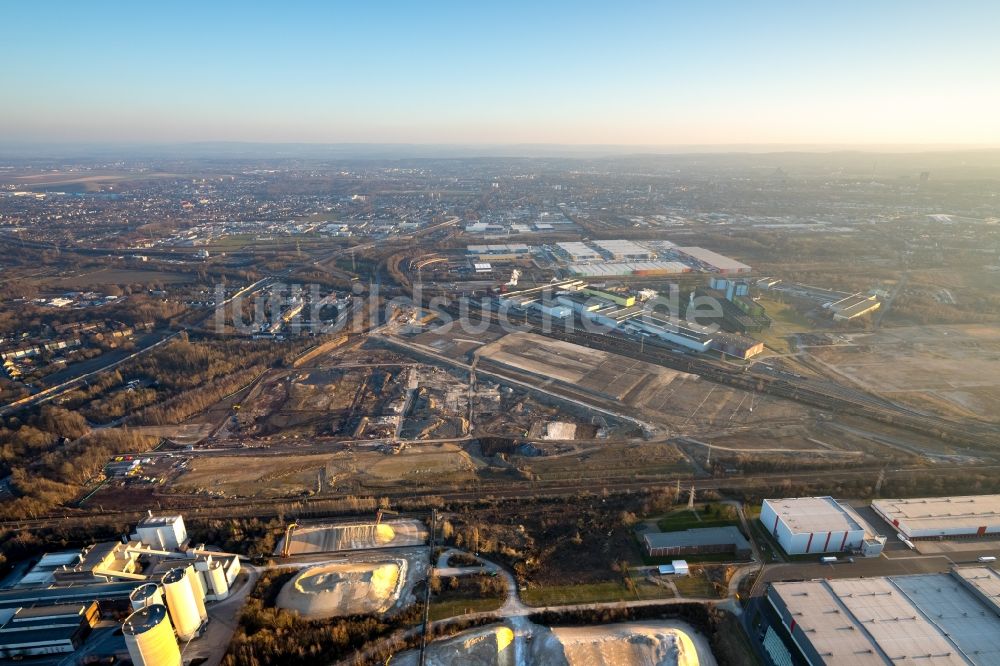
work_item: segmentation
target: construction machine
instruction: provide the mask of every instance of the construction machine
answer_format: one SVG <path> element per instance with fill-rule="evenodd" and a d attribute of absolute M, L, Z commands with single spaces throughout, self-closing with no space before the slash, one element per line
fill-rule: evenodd
<path fill-rule="evenodd" d="M 297 522 L 292 521 L 287 527 L 285 532 L 281 554 L 281 558 L 287 558 L 289 555 L 290 545 L 290 541 L 292 533 L 298 526 Z"/>
<path fill-rule="evenodd" d="M 376 526 L 380 524 L 384 515 L 388 514 L 393 515 L 398 515 L 397 511 L 386 509 L 380 509 L 377 511 L 375 524 Z"/>

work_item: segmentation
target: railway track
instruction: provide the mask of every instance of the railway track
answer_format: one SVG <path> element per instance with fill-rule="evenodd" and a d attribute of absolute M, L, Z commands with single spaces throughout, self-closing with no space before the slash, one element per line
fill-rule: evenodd
<path fill-rule="evenodd" d="M 774 472 L 743 475 L 709 477 L 667 476 L 629 481 L 614 480 L 610 483 L 602 484 L 593 479 L 574 482 L 506 482 L 459 490 L 443 491 L 432 489 L 399 489 L 356 498 L 377 500 L 385 497 L 390 501 L 439 498 L 445 502 L 480 501 L 494 499 L 535 499 L 573 497 L 586 494 L 593 495 L 604 490 L 620 494 L 644 492 L 653 489 L 675 488 L 679 480 L 684 489 L 694 487 L 696 491 L 754 487 L 776 482 L 822 480 L 829 483 L 868 478 L 874 483 L 880 474 L 880 467 L 839 470 Z M 326 515 L 347 515 L 359 512 L 344 509 L 338 498 L 314 497 L 291 500 L 285 498 L 249 500 L 207 500 L 202 497 L 193 497 L 190 504 L 175 503 L 163 511 L 184 511 L 192 519 L 235 518 L 266 518 L 282 516 L 318 517 Z M 135 522 L 147 514 L 144 509 L 135 511 L 83 511 L 25 520 L 0 521 L 0 530 L 18 531 L 67 527 L 78 525 L 120 524 Z M 885 478 L 892 478 L 930 471 L 927 467 L 909 466 L 886 471 Z M 967 472 L 966 465 L 936 465 L 933 471 L 940 474 Z M 1000 472 L 1000 464 L 976 467 L 978 473 Z"/>

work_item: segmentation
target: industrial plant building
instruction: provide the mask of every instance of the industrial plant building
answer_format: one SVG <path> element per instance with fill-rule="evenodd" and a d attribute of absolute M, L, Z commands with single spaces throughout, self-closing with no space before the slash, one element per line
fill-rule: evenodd
<path fill-rule="evenodd" d="M 750 266 L 706 249 L 695 247 L 679 248 L 668 241 L 595 240 L 586 242 L 559 242 L 549 248 L 555 258 L 566 265 L 570 272 L 576 275 L 593 277 L 616 276 L 652 277 L 685 273 L 694 270 L 723 274 L 741 274 L 750 272 Z"/>
<path fill-rule="evenodd" d="M 872 503 L 872 509 L 909 540 L 935 538 L 963 538 L 993 536 L 1000 535 L 1000 495 L 875 500 Z"/>
<path fill-rule="evenodd" d="M 601 253 L 582 242 L 577 242 L 560 242 L 556 244 L 557 251 L 569 261 L 577 263 L 602 261 L 604 258 Z"/>
<path fill-rule="evenodd" d="M 759 520 L 789 555 L 853 552 L 872 557 L 880 554 L 886 541 L 885 536 L 877 535 L 851 507 L 837 502 L 831 497 L 805 497 L 801 498 L 768 499 L 763 502 Z"/>
<path fill-rule="evenodd" d="M 581 280 L 567 280 L 558 283 L 500 294 L 497 298 L 501 306 L 525 311 L 534 309 L 551 318 L 564 319 L 576 314 L 607 329 L 655 338 L 694 352 L 717 351 L 737 358 L 748 359 L 763 351 L 763 343 L 741 335 L 727 333 L 658 311 L 655 307 L 650 307 L 648 299 L 656 296 L 656 292 L 645 290 L 635 294 L 624 291 L 601 290 L 589 287 Z"/>
<path fill-rule="evenodd" d="M 772 583 L 767 592 L 767 598 L 805 661 L 812 665 L 860 665 L 918 664 L 937 665 L 970 664 L 981 666 L 1000 664 L 1000 617 L 995 597 L 989 598 L 969 580 L 997 584 L 997 573 L 989 569 L 976 568 L 971 570 L 957 569 L 950 573 Z"/>
<path fill-rule="evenodd" d="M 691 267 L 678 261 L 649 260 L 645 261 L 623 261 L 619 262 L 570 264 L 568 268 L 574 275 L 592 277 L 632 276 L 637 277 L 652 277 L 681 274 L 691 272 Z"/>
<path fill-rule="evenodd" d="M 173 550 L 181 548 L 187 541 L 187 533 L 182 516 L 178 515 L 168 516 L 153 516 L 151 512 L 140 521 L 132 538 L 154 548 Z"/>
<path fill-rule="evenodd" d="M 880 308 L 881 302 L 874 296 L 857 293 L 823 306 L 830 311 L 835 321 L 848 321 L 872 313 Z"/>
<path fill-rule="evenodd" d="M 468 245 L 466 253 L 468 257 L 482 261 L 502 262 L 503 261 L 515 261 L 526 257 L 530 255 L 531 249 L 527 244 L 511 243 L 508 244 Z"/>
<path fill-rule="evenodd" d="M 681 555 L 714 554 L 732 554 L 735 559 L 748 559 L 751 555 L 751 547 L 749 542 L 735 526 L 688 529 L 681 531 L 648 533 L 642 536 L 649 557 L 671 557 Z"/>
<path fill-rule="evenodd" d="M 707 272 L 726 274 L 743 274 L 750 273 L 752 268 L 748 265 L 707 249 L 699 247 L 676 247 L 671 250 L 679 256 L 681 260 Z"/>
<path fill-rule="evenodd" d="M 92 601 L 88 603 L 41 605 L 0 610 L 0 658 L 10 658 L 71 653 L 79 647 L 98 621 L 98 604 Z"/>
<path fill-rule="evenodd" d="M 595 247 L 607 258 L 613 260 L 651 260 L 656 258 L 657 253 L 644 246 L 628 240 L 596 240 L 591 243 Z"/>
<path fill-rule="evenodd" d="M 751 298 L 749 281 L 717 277 L 712 277 L 709 281 L 709 288 L 705 290 L 698 289 L 698 295 L 712 297 L 722 309 L 723 320 L 722 325 L 728 330 L 738 333 L 758 332 L 770 327 L 771 321 L 760 304 Z"/>
<path fill-rule="evenodd" d="M 133 664 L 180 664 L 177 639 L 186 641 L 198 637 L 207 620 L 206 602 L 226 599 L 241 569 L 239 556 L 208 551 L 204 546 L 191 547 L 182 516 L 148 516 L 139 523 L 131 541 L 99 543 L 82 549 L 48 553 L 11 588 L 0 591 L 0 658 L 72 652 L 79 647 L 97 620 L 98 612 L 117 613 L 130 606 L 135 613 L 123 628 Z M 177 661 L 163 658 L 178 653 Z"/>

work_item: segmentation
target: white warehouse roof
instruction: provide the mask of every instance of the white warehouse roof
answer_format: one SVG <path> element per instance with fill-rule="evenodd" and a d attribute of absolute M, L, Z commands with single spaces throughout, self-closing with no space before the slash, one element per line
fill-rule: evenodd
<path fill-rule="evenodd" d="M 914 535 L 920 536 L 954 534 L 974 534 L 984 526 L 989 533 L 1000 531 L 1000 495 L 981 495 L 975 496 L 874 500 L 871 506 L 887 520 L 907 536 Z"/>
<path fill-rule="evenodd" d="M 656 253 L 644 246 L 628 240 L 595 240 L 591 244 L 613 255 L 630 256 L 644 256 Z"/>
<path fill-rule="evenodd" d="M 993 569 L 985 567 L 960 567 L 953 570 L 953 574 L 962 579 L 967 586 L 980 595 L 981 599 L 992 606 L 995 612 L 1000 616 L 1000 575 Z"/>
<path fill-rule="evenodd" d="M 577 259 L 589 259 L 598 260 L 603 258 L 596 250 L 581 242 L 574 241 L 572 242 L 560 242 L 555 245 L 572 258 Z"/>
<path fill-rule="evenodd" d="M 820 532 L 837 532 L 866 530 L 866 526 L 858 515 L 850 508 L 837 502 L 831 497 L 802 497 L 798 498 L 770 499 L 764 500 L 793 534 L 804 534 Z"/>
<path fill-rule="evenodd" d="M 796 642 L 808 642 L 826 665 L 885 664 L 925 664 L 929 666 L 960 664 L 996 664 L 1000 658 L 1000 617 L 989 611 L 982 601 L 957 578 L 948 574 L 902 576 L 773 583 L 768 595 L 788 626 L 793 625 Z"/>
<path fill-rule="evenodd" d="M 690 247 L 677 247 L 675 250 L 702 263 L 723 271 L 749 272 L 752 268 L 748 265 L 705 248 L 688 246 Z"/>

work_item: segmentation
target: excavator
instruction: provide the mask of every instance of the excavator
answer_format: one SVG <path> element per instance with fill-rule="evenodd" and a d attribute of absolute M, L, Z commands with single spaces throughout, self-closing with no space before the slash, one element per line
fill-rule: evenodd
<path fill-rule="evenodd" d="M 387 514 L 394 515 L 399 515 L 397 511 L 386 509 L 380 509 L 377 511 L 375 525 L 377 526 L 381 523 L 383 516 Z"/>
<path fill-rule="evenodd" d="M 287 527 L 285 532 L 281 555 L 282 558 L 287 558 L 289 555 L 291 534 L 298 526 L 297 522 L 293 521 Z"/>

